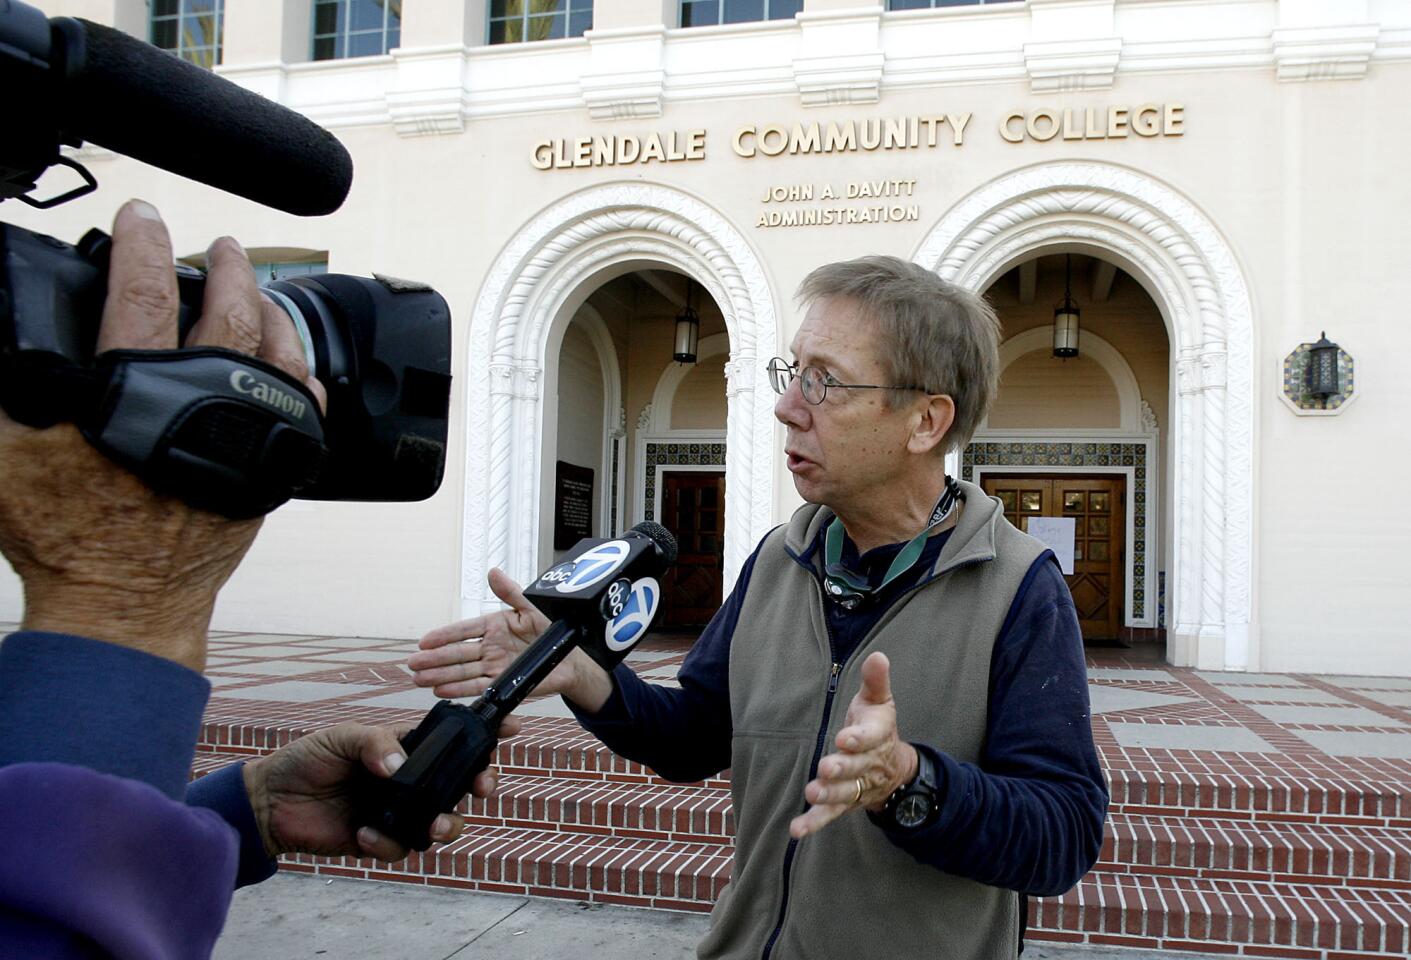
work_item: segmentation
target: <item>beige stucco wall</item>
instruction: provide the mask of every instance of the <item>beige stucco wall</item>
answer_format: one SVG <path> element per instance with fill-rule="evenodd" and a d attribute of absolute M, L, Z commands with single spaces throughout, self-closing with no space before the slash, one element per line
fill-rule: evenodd
<path fill-rule="evenodd" d="M 1278 83 L 1271 67 L 1120 75 L 1111 90 L 1034 94 L 1026 81 L 885 90 L 879 103 L 804 109 L 795 95 L 666 103 L 660 118 L 596 122 L 582 109 L 467 120 L 464 133 L 403 138 L 381 123 L 335 129 L 356 160 L 357 176 L 347 204 L 331 217 L 304 220 L 279 214 L 120 158 L 92 158 L 101 191 L 46 215 L 7 203 L 4 218 L 74 240 L 91 224 L 107 224 L 122 199 L 142 195 L 167 213 L 178 251 L 200 249 L 215 234 L 232 233 L 248 245 L 328 249 L 334 272 L 401 274 L 431 281 L 447 298 L 456 319 L 454 411 L 446 479 L 441 492 L 422 505 L 293 504 L 277 512 L 219 602 L 217 627 L 412 635 L 458 614 L 464 460 L 464 383 L 488 372 L 466 368 L 467 320 L 494 258 L 517 231 L 562 198 L 597 184 L 650 181 L 699 199 L 735 226 L 763 264 L 780 323 L 778 350 L 783 351 L 800 320 L 790 296 L 803 275 L 821 262 L 880 252 L 909 257 L 950 207 L 1002 174 L 1030 165 L 1077 158 L 1121 166 L 1170 186 L 1207 216 L 1233 251 L 1250 292 L 1255 321 L 1254 598 L 1251 669 L 1411 674 L 1404 624 L 1411 618 L 1411 587 L 1404 558 L 1411 543 L 1411 518 L 1395 510 L 1397 483 L 1411 459 L 1403 442 L 1411 385 L 1402 368 L 1411 352 L 1411 328 L 1395 319 L 1411 297 L 1403 239 L 1411 189 L 1400 159 L 1411 153 L 1411 128 L 1398 122 L 1411 81 L 1411 63 L 1372 63 L 1364 79 L 1346 82 Z M 963 146 L 886 152 L 744 159 L 731 152 L 730 135 L 743 124 L 806 122 L 971 112 Z M 846 227 L 756 228 L 768 188 L 795 184 L 840 185 L 867 179 L 914 180 L 919 221 Z M 1007 110 L 1148 103 L 1183 102 L 1186 134 L 1179 138 L 1007 144 L 996 129 Z M 707 130 L 705 161 L 542 171 L 529 164 L 532 144 L 544 138 Z M 1324 329 L 1356 357 L 1358 399 L 1338 417 L 1296 417 L 1279 399 L 1277 369 L 1283 354 Z M 625 405 L 630 433 L 670 351 L 670 322 L 663 316 L 648 323 L 609 321 L 627 374 Z M 1172 407 L 1152 338 L 1125 344 L 1116 328 L 1104 333 L 1128 357 L 1165 430 Z M 797 500 L 782 465 L 773 480 L 776 515 L 782 518 Z M 19 609 L 13 579 L 0 587 L 0 615 Z"/>
<path fill-rule="evenodd" d="M 686 376 L 677 388 L 670 414 L 670 424 L 673 429 L 725 430 L 727 413 L 725 391 L 724 354 L 700 361 Z"/>
<path fill-rule="evenodd" d="M 998 394 L 989 418 L 990 427 L 1007 429 L 1102 428 L 1114 429 L 1121 426 L 1118 393 L 1110 375 L 1095 361 L 1082 356 L 1066 360 L 1053 358 L 1051 349 L 1028 352 L 1005 368 Z"/>
<path fill-rule="evenodd" d="M 605 525 L 600 494 L 607 480 L 603 457 L 605 444 L 604 411 L 606 389 L 598 350 L 579 324 L 574 322 L 565 331 L 558 357 L 558 366 L 555 434 L 556 449 L 550 471 L 558 460 L 593 470 L 593 506 L 592 529 L 601 536 Z M 541 546 L 541 552 L 559 555 L 553 548 L 553 493 L 551 477 L 545 488 L 548 504 L 542 508 L 548 521 L 541 528 L 541 537 L 547 542 Z"/>

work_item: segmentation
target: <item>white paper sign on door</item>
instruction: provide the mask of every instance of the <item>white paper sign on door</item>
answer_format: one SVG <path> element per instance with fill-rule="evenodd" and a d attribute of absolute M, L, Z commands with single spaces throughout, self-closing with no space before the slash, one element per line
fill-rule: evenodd
<path fill-rule="evenodd" d="M 1069 517 L 1042 517 L 1032 516 L 1028 518 L 1027 532 L 1053 550 L 1059 562 L 1063 574 L 1070 575 L 1074 572 L 1075 518 Z"/>

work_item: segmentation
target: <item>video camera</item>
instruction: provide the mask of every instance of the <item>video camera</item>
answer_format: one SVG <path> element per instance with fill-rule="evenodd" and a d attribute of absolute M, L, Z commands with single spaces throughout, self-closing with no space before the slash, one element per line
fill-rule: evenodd
<path fill-rule="evenodd" d="M 259 359 L 219 348 L 94 353 L 106 292 L 110 238 L 92 229 L 76 245 L 0 222 L 0 406 L 15 421 L 39 428 L 72 421 L 95 447 L 133 471 L 153 488 L 233 518 L 262 515 L 290 498 L 392 501 L 424 500 L 439 488 L 444 468 L 450 388 L 450 314 L 444 298 L 426 285 L 399 280 L 327 274 L 272 281 L 262 289 L 289 315 L 302 341 L 309 368 L 328 392 L 326 417 L 304 385 Z M 8 90 L 6 134 L 0 141 L 0 202 L 13 198 L 43 210 L 96 190 L 93 176 L 59 148 L 90 142 L 298 216 L 337 210 L 351 185 L 352 159 L 332 135 L 302 116 L 117 30 L 73 18 L 52 18 L 18 0 L 0 0 L 0 89 Z M 193 267 L 177 266 L 181 338 L 197 323 L 203 300 L 204 274 Z M 33 197 L 40 175 L 57 164 L 77 171 L 85 185 L 50 199 Z"/>

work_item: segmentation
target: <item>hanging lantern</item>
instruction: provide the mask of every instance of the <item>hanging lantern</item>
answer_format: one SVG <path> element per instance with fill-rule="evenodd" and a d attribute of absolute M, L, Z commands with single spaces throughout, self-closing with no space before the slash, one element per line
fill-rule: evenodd
<path fill-rule="evenodd" d="M 1064 298 L 1055 309 L 1054 318 L 1053 353 L 1054 357 L 1065 359 L 1077 357 L 1079 353 L 1080 311 L 1071 295 L 1071 255 L 1065 254 L 1065 289 Z"/>
<path fill-rule="evenodd" d="M 673 359 L 677 362 L 688 364 L 696 364 L 700 319 L 691 304 L 694 283 L 688 278 L 687 283 L 687 302 L 685 308 L 675 319 L 675 334 Z"/>
<path fill-rule="evenodd" d="M 1310 347 L 1307 374 L 1308 392 L 1315 397 L 1325 399 L 1341 392 L 1338 371 L 1339 346 L 1327 339 L 1325 331 L 1320 334 L 1320 340 Z"/>

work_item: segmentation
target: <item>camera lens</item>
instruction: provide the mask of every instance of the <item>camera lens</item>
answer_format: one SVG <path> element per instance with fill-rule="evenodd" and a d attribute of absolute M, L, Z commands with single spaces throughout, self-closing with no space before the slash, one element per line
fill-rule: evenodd
<path fill-rule="evenodd" d="M 291 320 L 302 344 L 308 369 L 316 375 L 316 360 L 312 336 L 303 314 L 293 300 L 272 285 L 267 285 L 261 289 L 284 310 Z"/>

